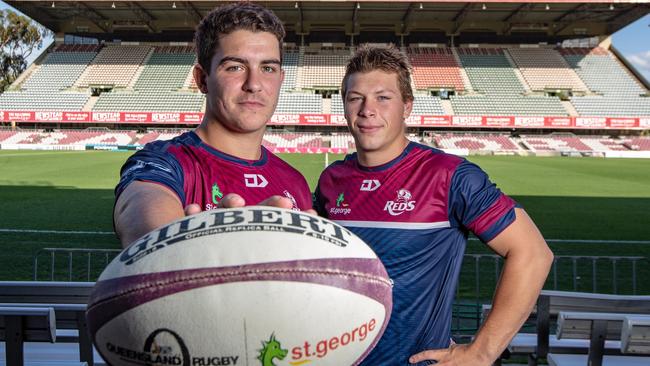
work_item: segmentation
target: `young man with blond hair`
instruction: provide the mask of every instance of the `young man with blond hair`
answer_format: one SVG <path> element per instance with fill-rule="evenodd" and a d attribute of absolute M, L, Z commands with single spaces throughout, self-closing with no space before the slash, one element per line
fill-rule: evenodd
<path fill-rule="evenodd" d="M 436 365 L 491 365 L 504 349 L 527 317 L 545 281 L 553 256 L 541 234 L 524 210 L 496 187 L 479 167 L 462 158 L 408 140 L 405 135 L 405 120 L 411 113 L 414 99 L 410 84 L 410 65 L 406 56 L 394 47 L 377 47 L 361 46 L 348 63 L 342 85 L 342 94 L 348 127 L 355 140 L 357 152 L 329 166 L 321 175 L 316 192 L 316 208 L 320 214 L 348 228 L 368 243 L 383 262 L 393 282 L 393 310 L 387 329 L 377 346 L 361 364 L 370 366 L 389 365 L 428 364 L 437 360 Z M 494 297 L 492 311 L 471 343 L 459 345 L 450 343 L 452 307 L 467 238 L 470 231 L 506 260 Z M 336 210 L 341 204 L 348 210 Z"/>
<path fill-rule="evenodd" d="M 217 8 L 205 17 L 196 29 L 195 40 L 198 63 L 194 69 L 194 77 L 200 91 L 206 95 L 206 112 L 199 127 L 172 140 L 153 142 L 129 158 L 122 168 L 120 181 L 116 188 L 116 204 L 114 210 L 115 229 L 125 247 L 141 236 L 158 227 L 189 214 L 221 207 L 238 207 L 247 204 L 263 204 L 302 210 L 311 210 L 311 193 L 303 176 L 296 170 L 264 148 L 261 143 L 266 126 L 276 107 L 283 78 L 281 47 L 285 31 L 281 21 L 269 9 L 250 3 L 234 3 Z"/>

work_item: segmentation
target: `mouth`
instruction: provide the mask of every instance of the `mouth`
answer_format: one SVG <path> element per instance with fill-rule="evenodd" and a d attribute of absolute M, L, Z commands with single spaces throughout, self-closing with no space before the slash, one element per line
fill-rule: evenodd
<path fill-rule="evenodd" d="M 242 101 L 239 101 L 238 104 L 244 107 L 251 108 L 260 108 L 265 106 L 265 104 L 263 102 L 255 100 L 246 100 Z"/>
<path fill-rule="evenodd" d="M 381 128 L 381 126 L 377 125 L 358 125 L 357 127 L 360 132 L 363 133 L 372 133 L 380 130 Z"/>

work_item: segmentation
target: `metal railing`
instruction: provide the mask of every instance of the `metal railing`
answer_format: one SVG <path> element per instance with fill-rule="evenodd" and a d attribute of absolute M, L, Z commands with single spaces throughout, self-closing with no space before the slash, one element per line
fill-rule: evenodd
<path fill-rule="evenodd" d="M 645 257 L 635 256 L 555 256 L 554 262 L 544 288 L 555 290 L 610 293 L 625 293 L 635 295 L 639 289 L 639 269 L 648 271 L 649 263 Z M 465 254 L 462 266 L 453 311 L 452 331 L 457 335 L 472 334 L 480 327 L 482 304 L 491 302 L 491 298 L 500 276 L 504 258 L 491 254 Z M 33 280 L 95 281 L 106 266 L 121 250 L 114 249 L 45 248 L 38 251 L 33 260 L 34 265 Z M 643 291 L 649 293 L 650 284 L 641 284 Z"/>
<path fill-rule="evenodd" d="M 637 256 L 556 256 L 545 289 L 591 292 L 603 292 L 617 294 L 622 290 L 633 295 L 638 293 L 638 271 L 640 263 L 647 262 L 645 257 Z M 33 280 L 43 280 L 44 273 L 49 280 L 62 279 L 70 281 L 94 281 L 104 268 L 121 250 L 117 249 L 48 248 L 43 248 L 37 252 L 33 259 Z M 490 297 L 498 281 L 503 265 L 503 257 L 491 254 L 465 254 L 457 291 L 457 298 L 474 299 L 478 304 L 486 297 Z M 45 270 L 39 267 L 46 266 Z"/>
<path fill-rule="evenodd" d="M 58 280 L 77 281 L 95 281 L 101 272 L 116 255 L 122 251 L 119 249 L 95 249 L 73 248 L 42 248 L 33 256 L 33 281 L 44 280 L 44 278 L 39 278 L 39 274 L 44 271 L 39 270 L 39 263 L 49 263 L 49 272 L 46 267 L 45 273 L 50 281 Z M 85 271 L 85 276 L 81 273 Z"/>

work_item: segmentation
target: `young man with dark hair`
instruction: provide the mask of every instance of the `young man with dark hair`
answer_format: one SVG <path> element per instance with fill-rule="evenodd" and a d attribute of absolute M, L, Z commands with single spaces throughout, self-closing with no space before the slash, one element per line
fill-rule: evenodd
<path fill-rule="evenodd" d="M 149 231 L 186 215 L 221 207 L 235 207 L 257 203 L 299 210 L 311 209 L 311 193 L 303 175 L 260 145 L 266 126 L 276 107 L 284 72 L 281 67 L 281 47 L 285 32 L 281 22 L 269 9 L 250 3 L 236 3 L 219 7 L 206 16 L 196 29 L 195 40 L 198 62 L 194 69 L 194 77 L 198 87 L 206 96 L 206 110 L 202 122 L 196 129 L 171 140 L 153 142 L 129 158 L 121 169 L 121 179 L 116 188 L 114 219 L 116 231 L 124 247 Z"/>
<path fill-rule="evenodd" d="M 523 209 L 497 188 L 480 168 L 464 159 L 408 140 L 405 135 L 405 119 L 410 115 L 414 100 L 410 84 L 410 66 L 407 57 L 394 47 L 372 47 L 362 46 L 348 63 L 342 86 L 345 116 L 358 152 L 330 165 L 321 175 L 316 193 L 316 207 L 320 214 L 339 223 L 358 235 L 373 248 L 386 267 L 389 275 L 394 282 L 392 316 L 382 339 L 362 364 L 370 366 L 387 365 L 429 364 L 435 359 L 437 365 L 491 365 L 507 345 L 527 317 L 545 281 L 553 256 L 539 231 Z M 467 238 L 470 231 L 506 260 L 494 297 L 492 311 L 473 341 L 468 344 L 458 345 L 450 343 L 451 311 Z M 346 210 L 336 209 L 345 204 Z"/>

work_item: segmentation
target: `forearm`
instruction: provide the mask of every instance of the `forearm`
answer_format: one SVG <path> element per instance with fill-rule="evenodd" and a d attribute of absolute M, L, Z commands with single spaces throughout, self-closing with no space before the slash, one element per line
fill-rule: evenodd
<path fill-rule="evenodd" d="M 155 229 L 184 216 L 183 208 L 176 195 L 169 190 L 156 184 L 139 182 L 132 182 L 120 196 L 115 206 L 114 215 L 115 228 L 123 247 L 126 247 L 134 241 L 149 232 Z"/>
<path fill-rule="evenodd" d="M 553 259 L 553 255 L 539 232 L 523 210 L 517 210 L 517 216 L 527 222 L 517 227 L 504 235 L 513 235 L 518 241 L 525 240 L 524 245 L 518 245 L 504 253 L 505 263 L 494 295 L 492 308 L 486 320 L 476 336 L 472 346 L 477 349 L 477 354 L 485 355 L 493 362 L 506 347 L 528 317 L 544 284 Z M 502 239 L 513 240 L 513 238 L 500 238 Z"/>
<path fill-rule="evenodd" d="M 495 360 L 503 351 L 528 317 L 534 305 L 548 273 L 548 265 L 539 261 L 516 261 L 512 258 L 506 260 L 499 283 L 495 292 L 492 309 L 482 327 L 477 334 L 473 345 L 479 349 L 478 354 L 488 355 L 491 361 Z"/>

